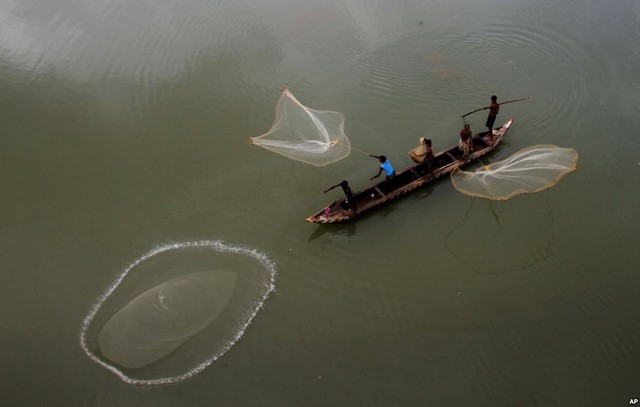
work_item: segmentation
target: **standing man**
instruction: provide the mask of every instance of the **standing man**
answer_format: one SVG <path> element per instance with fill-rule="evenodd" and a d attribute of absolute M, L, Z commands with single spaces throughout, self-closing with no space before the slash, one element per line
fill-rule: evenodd
<path fill-rule="evenodd" d="M 459 132 L 460 138 L 458 146 L 463 153 L 463 157 L 469 154 L 473 149 L 472 132 L 470 129 L 470 124 L 465 124 L 463 129 Z"/>
<path fill-rule="evenodd" d="M 489 112 L 488 117 L 486 122 L 486 126 L 488 129 L 490 136 L 493 136 L 493 126 L 497 115 L 499 111 L 500 106 L 497 102 L 497 95 L 491 96 L 491 101 L 490 106 L 488 106 Z"/>
<path fill-rule="evenodd" d="M 354 195 L 347 181 L 343 180 L 342 182 L 331 187 L 325 190 L 324 193 L 326 193 L 331 190 L 339 186 L 341 187 L 344 193 L 345 197 L 345 203 L 349 208 L 355 212 L 357 211 L 357 207 L 354 199 Z"/>
<path fill-rule="evenodd" d="M 371 154 L 368 156 L 379 159 L 380 167 L 378 173 L 374 176 L 369 179 L 372 180 L 380 176 L 384 170 L 387 182 L 391 181 L 395 176 L 395 171 L 392 166 L 384 155 L 380 156 L 376 156 Z"/>

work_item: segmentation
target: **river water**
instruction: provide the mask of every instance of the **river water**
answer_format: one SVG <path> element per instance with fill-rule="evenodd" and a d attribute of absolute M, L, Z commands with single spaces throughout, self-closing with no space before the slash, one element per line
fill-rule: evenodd
<path fill-rule="evenodd" d="M 321 406 L 388 405 L 479 406 L 617 406 L 640 397 L 640 265 L 638 208 L 640 204 L 640 2 L 584 0 L 320 1 L 138 0 L 56 0 L 33 2 L 5 0 L 0 1 L 0 215 L 2 326 L 0 333 L 0 396 L 3 405 L 128 406 Z M 266 255 L 277 268 L 275 288 L 244 333 L 225 353 L 197 375 L 170 385 L 131 385 L 90 358 L 81 345 L 82 324 L 98 301 L 131 264 L 160 246 L 214 240 Z M 356 149 L 385 155 L 399 168 L 409 164 L 407 153 L 422 135 L 432 139 L 435 151 L 456 142 L 462 114 L 486 105 L 493 93 L 503 100 L 527 97 L 531 100 L 503 106 L 497 120 L 516 119 L 504 143 L 487 161 L 498 161 L 527 146 L 542 143 L 574 148 L 580 155 L 579 167 L 551 190 L 495 203 L 461 195 L 446 178 L 347 225 L 308 225 L 303 220 L 340 195 L 339 188 L 323 195 L 323 190 L 345 178 L 358 190 L 377 172 L 376 162 L 357 151 L 338 163 L 319 169 L 247 144 L 247 138 L 265 133 L 273 123 L 275 105 L 284 84 L 308 107 L 345 113 L 345 131 Z M 485 111 L 467 117 L 473 129 L 483 129 Z"/>

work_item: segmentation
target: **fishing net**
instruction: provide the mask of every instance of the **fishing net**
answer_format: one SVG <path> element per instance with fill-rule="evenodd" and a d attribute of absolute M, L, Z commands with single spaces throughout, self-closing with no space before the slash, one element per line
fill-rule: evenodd
<path fill-rule="evenodd" d="M 317 166 L 324 166 L 340 160 L 348 156 L 350 152 L 350 142 L 344 132 L 345 116 L 339 112 L 315 110 L 307 107 L 300 103 L 288 89 L 284 88 L 276 107 L 276 117 L 274 123 L 268 132 L 257 137 L 250 138 L 251 143 L 298 161 L 305 162 Z"/>
<path fill-rule="evenodd" d="M 555 185 L 568 173 L 577 170 L 578 153 L 573 148 L 563 148 L 552 145 L 535 145 L 519 151 L 505 160 L 485 166 L 474 172 L 463 171 L 459 169 L 451 173 L 451 179 L 455 188 L 462 193 L 472 196 L 495 200 L 507 200 L 519 194 L 540 192 Z"/>
<path fill-rule="evenodd" d="M 209 270 L 188 274 L 165 282 L 141 294 L 129 303 L 111 318 L 102 329 L 99 335 L 99 346 L 102 353 L 106 358 L 126 368 L 141 368 L 159 360 L 175 350 L 215 320 L 230 300 L 237 278 L 233 272 L 225 270 Z"/>
<path fill-rule="evenodd" d="M 106 292 L 100 296 L 83 322 L 80 337 L 80 344 L 88 357 L 127 383 L 145 385 L 176 383 L 196 375 L 228 351 L 242 336 L 274 288 L 276 269 L 275 264 L 263 254 L 253 249 L 227 245 L 220 241 L 191 241 L 156 247 L 125 268 Z"/>

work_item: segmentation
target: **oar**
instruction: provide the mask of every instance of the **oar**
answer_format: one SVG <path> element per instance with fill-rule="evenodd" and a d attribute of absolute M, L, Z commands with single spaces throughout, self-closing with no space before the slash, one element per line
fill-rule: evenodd
<path fill-rule="evenodd" d="M 529 100 L 530 98 L 528 97 L 526 98 L 516 99 L 507 101 L 505 102 L 499 103 L 499 105 L 503 105 L 506 104 L 520 101 Z M 480 108 L 470 112 L 463 115 L 462 116 L 463 118 L 471 114 L 479 111 L 488 109 L 491 106 L 487 106 Z"/>

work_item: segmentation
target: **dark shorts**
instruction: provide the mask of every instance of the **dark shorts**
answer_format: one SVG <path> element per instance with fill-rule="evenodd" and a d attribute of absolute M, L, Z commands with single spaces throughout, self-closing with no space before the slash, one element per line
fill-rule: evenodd
<path fill-rule="evenodd" d="M 496 118 L 496 116 L 488 116 L 485 126 L 490 129 L 493 129 L 493 126 L 495 122 Z"/>
<path fill-rule="evenodd" d="M 395 177 L 396 174 L 395 171 L 390 175 L 386 175 L 386 181 L 392 181 Z"/>
<path fill-rule="evenodd" d="M 346 203 L 347 208 L 355 211 L 357 208 L 353 194 L 351 194 L 345 197 L 345 205 Z"/>

